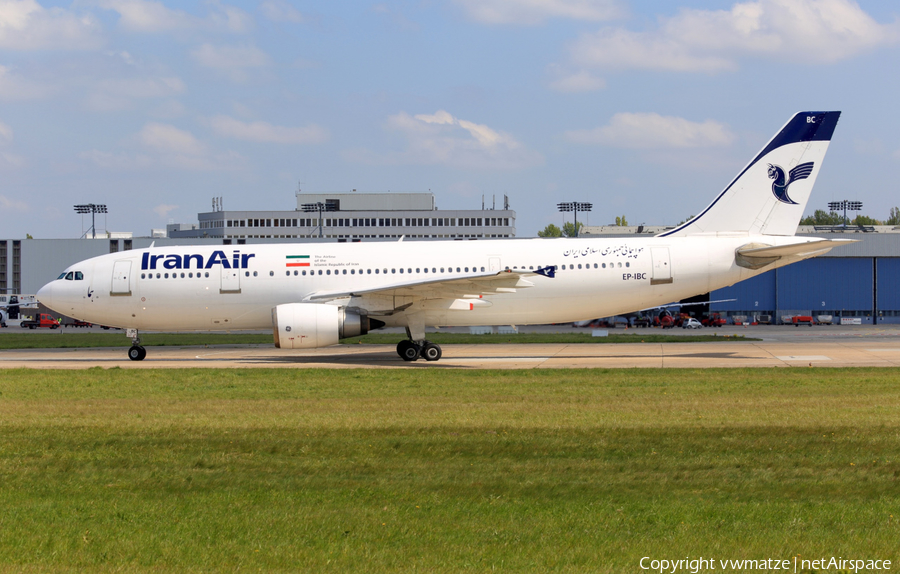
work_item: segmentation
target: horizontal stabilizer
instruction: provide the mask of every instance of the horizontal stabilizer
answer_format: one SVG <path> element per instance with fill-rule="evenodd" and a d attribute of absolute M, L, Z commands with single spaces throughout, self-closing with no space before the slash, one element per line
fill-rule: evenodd
<path fill-rule="evenodd" d="M 803 242 L 777 246 L 753 243 L 741 247 L 736 250 L 736 261 L 740 266 L 752 269 L 757 269 L 785 257 L 797 257 L 804 258 L 821 255 L 836 247 L 859 241 L 851 239 L 813 239 Z"/>

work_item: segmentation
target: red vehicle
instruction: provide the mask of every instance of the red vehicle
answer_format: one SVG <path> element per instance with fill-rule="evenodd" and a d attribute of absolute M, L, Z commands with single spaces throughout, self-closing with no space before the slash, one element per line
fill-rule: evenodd
<path fill-rule="evenodd" d="M 809 324 L 807 325 L 812 326 L 815 324 L 812 316 L 793 316 L 792 319 L 793 324 L 798 327 L 802 324 Z"/>
<path fill-rule="evenodd" d="M 706 327 L 721 327 L 727 324 L 726 319 L 717 313 L 712 313 L 701 321 L 702 325 Z"/>
<path fill-rule="evenodd" d="M 36 328 L 45 328 L 56 329 L 59 327 L 59 323 L 57 319 L 48 314 L 41 313 L 36 317 L 32 319 L 22 320 L 20 326 L 23 328 L 35 329 Z"/>

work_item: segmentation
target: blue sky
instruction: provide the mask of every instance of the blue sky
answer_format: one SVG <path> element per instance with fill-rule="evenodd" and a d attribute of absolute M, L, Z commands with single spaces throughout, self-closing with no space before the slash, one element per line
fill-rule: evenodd
<path fill-rule="evenodd" d="M 888 1 L 810 0 L 691 1 L 561 0 L 432 0 L 401 2 L 358 2 L 77 0 L 73 2 L 0 0 L 0 237 L 78 238 L 84 225 L 71 206 L 90 202 L 108 204 L 107 228 L 145 235 L 169 221 L 191 222 L 220 195 L 226 209 L 294 209 L 294 191 L 434 191 L 440 208 L 472 209 L 506 194 L 517 213 L 518 236 L 532 236 L 547 224 L 564 222 L 554 206 L 561 201 L 592 201 L 591 224 L 605 224 L 624 214 L 631 224 L 674 224 L 701 210 L 797 110 L 841 110 L 843 114 L 807 211 L 843 198 L 864 201 L 863 213 L 883 220 L 899 201 L 894 175 L 900 163 L 900 121 L 893 113 L 900 75 L 900 6 Z"/>

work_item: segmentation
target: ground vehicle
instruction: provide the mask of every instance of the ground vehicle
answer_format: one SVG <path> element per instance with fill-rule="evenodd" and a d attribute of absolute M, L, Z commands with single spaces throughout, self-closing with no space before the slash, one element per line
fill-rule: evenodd
<path fill-rule="evenodd" d="M 720 327 L 726 324 L 726 319 L 717 313 L 711 313 L 707 318 L 703 319 L 702 324 L 703 326 L 714 327 Z"/>
<path fill-rule="evenodd" d="M 32 319 L 22 320 L 20 326 L 23 328 L 35 329 L 36 328 L 45 328 L 56 329 L 60 326 L 58 320 L 49 314 L 42 313 Z"/>
<path fill-rule="evenodd" d="M 695 329 L 702 328 L 703 326 L 700 321 L 694 318 L 687 318 L 682 323 L 682 328 L 688 329 L 686 328 Z"/>
<path fill-rule="evenodd" d="M 796 326 L 800 327 L 800 324 L 807 324 L 812 327 L 815 323 L 812 316 L 793 316 L 792 319 L 792 323 Z"/>

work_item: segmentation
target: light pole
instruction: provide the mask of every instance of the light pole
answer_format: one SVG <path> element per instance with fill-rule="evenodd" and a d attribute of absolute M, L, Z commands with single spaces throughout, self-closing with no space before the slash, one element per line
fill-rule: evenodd
<path fill-rule="evenodd" d="M 843 224 L 846 229 L 848 223 L 847 214 L 847 210 L 856 211 L 860 211 L 863 205 L 861 201 L 855 201 L 843 200 L 841 201 L 829 202 L 828 206 L 831 211 L 835 211 L 843 209 Z"/>
<path fill-rule="evenodd" d="M 96 213 L 108 213 L 106 204 L 90 204 L 83 204 L 74 206 L 76 213 L 83 214 L 91 213 L 92 217 L 92 238 L 96 239 L 95 216 Z"/>
<path fill-rule="evenodd" d="M 589 212 L 592 210 L 592 204 L 583 202 L 564 202 L 557 205 L 559 212 L 574 212 L 574 232 L 576 239 L 578 236 L 577 215 L 578 211 Z"/>
<path fill-rule="evenodd" d="M 319 230 L 319 237 L 323 238 L 323 225 L 322 212 L 332 212 L 337 211 L 336 206 L 331 203 L 315 202 L 317 203 L 307 203 L 301 205 L 301 209 L 305 212 L 309 213 L 314 212 L 318 212 Z"/>

